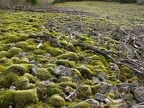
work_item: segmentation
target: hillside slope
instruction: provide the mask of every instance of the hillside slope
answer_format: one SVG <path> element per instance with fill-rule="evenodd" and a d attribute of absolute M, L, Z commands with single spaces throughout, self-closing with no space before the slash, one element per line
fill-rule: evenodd
<path fill-rule="evenodd" d="M 63 107 L 70 108 L 101 108 L 105 107 L 116 108 L 126 108 L 130 107 L 135 108 L 142 106 L 143 108 L 144 94 L 144 87 L 143 83 L 144 75 L 144 28 L 142 14 L 143 9 L 135 4 L 131 5 L 137 9 L 133 12 L 126 10 L 121 12 L 123 16 L 122 24 L 118 21 L 120 12 L 114 14 L 105 14 L 96 16 L 76 15 L 57 13 L 23 11 L 0 10 L 0 89 L 0 108 L 6 108 L 11 106 L 15 108 L 59 108 Z M 112 9 L 114 5 L 113 4 L 109 4 Z M 125 14 L 129 12 L 130 18 Z M 100 12 L 105 13 L 105 8 Z"/>

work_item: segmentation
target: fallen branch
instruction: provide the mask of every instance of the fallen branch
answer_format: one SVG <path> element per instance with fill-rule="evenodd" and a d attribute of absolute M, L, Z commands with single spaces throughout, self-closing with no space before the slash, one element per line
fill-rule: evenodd
<path fill-rule="evenodd" d="M 76 88 L 72 93 L 69 93 L 71 94 L 64 99 L 69 100 L 71 96 L 72 98 L 73 94 L 74 96 L 75 94 L 78 90 L 79 88 L 83 86 L 82 84 Z"/>
<path fill-rule="evenodd" d="M 94 51 L 96 53 L 100 54 L 106 58 L 106 59 L 110 59 L 115 63 L 118 65 L 124 65 L 128 67 L 138 73 L 144 75 L 144 72 L 142 72 L 139 70 L 135 68 L 133 67 L 135 66 L 131 66 L 127 64 L 124 62 L 118 61 L 107 53 L 107 52 L 99 49 L 98 47 L 94 46 L 90 46 L 85 44 L 77 43 L 72 45 L 76 46 L 74 47 L 79 46 L 85 48 L 83 49 L 88 49 Z"/>
<path fill-rule="evenodd" d="M 27 38 L 36 38 L 34 39 L 39 38 L 41 40 L 45 41 L 49 41 L 53 47 L 61 47 L 61 45 L 59 43 L 57 38 L 47 35 L 31 35 Z"/>

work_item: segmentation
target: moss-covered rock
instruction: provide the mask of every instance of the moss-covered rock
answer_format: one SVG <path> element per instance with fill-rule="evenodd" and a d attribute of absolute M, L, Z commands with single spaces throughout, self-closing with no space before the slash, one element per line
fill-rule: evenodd
<path fill-rule="evenodd" d="M 61 88 L 57 86 L 55 87 L 49 87 L 48 90 L 48 95 L 51 96 L 56 94 L 60 94 L 59 95 L 63 93 L 64 92 L 60 89 Z"/>
<path fill-rule="evenodd" d="M 18 55 L 19 52 L 23 52 L 23 50 L 21 48 L 13 47 L 7 51 L 7 57 L 10 58 L 16 55 Z"/>
<path fill-rule="evenodd" d="M 34 85 L 37 81 L 36 76 L 35 78 L 32 74 L 26 73 L 22 76 L 24 76 L 28 78 L 30 83 L 34 83 Z"/>
<path fill-rule="evenodd" d="M 16 107 L 19 108 L 25 107 L 25 106 L 33 103 L 37 103 L 38 101 L 37 93 L 36 89 L 30 89 L 28 90 L 21 90 L 15 91 L 15 95 L 14 99 L 16 104 Z"/>
<path fill-rule="evenodd" d="M 75 67 L 75 64 L 77 64 L 73 61 L 66 60 L 64 59 L 59 59 L 61 60 L 57 60 L 56 63 L 58 65 L 62 65 L 68 67 Z"/>
<path fill-rule="evenodd" d="M 13 90 L 5 90 L 7 91 L 2 91 L 2 93 L 0 95 L 0 104 L 1 108 L 8 108 L 10 104 L 11 105 L 13 105 L 11 106 L 15 105 L 15 91 Z"/>
<path fill-rule="evenodd" d="M 90 86 L 92 91 L 92 94 L 96 94 L 98 92 L 101 85 L 101 83 L 99 83 L 96 85 Z"/>
<path fill-rule="evenodd" d="M 67 52 L 69 53 L 59 55 L 59 56 L 56 57 L 59 59 L 66 59 L 72 61 L 78 62 L 79 58 L 77 54 L 73 52 Z"/>
<path fill-rule="evenodd" d="M 53 106 L 58 108 L 62 108 L 60 107 L 65 106 L 65 101 L 61 96 L 57 95 L 52 95 L 50 98 L 49 103 Z"/>
<path fill-rule="evenodd" d="M 0 54 L 0 59 L 3 59 L 1 58 L 6 57 L 7 53 L 6 51 L 1 51 Z"/>
<path fill-rule="evenodd" d="M 6 74 L 11 72 L 15 73 L 19 75 L 23 75 L 28 71 L 27 68 L 22 65 L 18 64 L 14 64 L 8 67 L 4 70 L 5 72 L 4 73 Z"/>
<path fill-rule="evenodd" d="M 69 86 L 73 88 L 76 88 L 77 86 L 77 84 L 72 82 L 63 82 L 59 83 L 59 87 L 60 86 L 64 88 L 67 86 Z"/>
<path fill-rule="evenodd" d="M 116 98 L 115 97 L 115 94 L 113 93 L 108 93 L 104 94 L 108 97 L 110 97 L 112 99 Z"/>
<path fill-rule="evenodd" d="M 10 86 L 14 85 L 14 83 L 18 80 L 19 76 L 17 74 L 13 73 L 9 73 L 7 74 L 1 78 L 0 79 L 0 86 L 2 86 L 4 88 L 10 88 Z"/>
<path fill-rule="evenodd" d="M 29 45 L 26 41 L 23 41 L 16 43 L 15 47 L 23 49 L 25 51 L 26 51 Z"/>
<path fill-rule="evenodd" d="M 82 76 L 83 77 L 87 79 L 87 78 L 90 79 L 91 79 L 94 74 L 91 70 L 83 65 L 79 66 L 81 67 L 77 67 L 77 68 L 80 72 Z"/>
<path fill-rule="evenodd" d="M 15 83 L 16 89 L 20 90 L 24 90 L 28 88 L 27 87 L 29 84 L 29 79 L 28 78 L 24 76 L 20 76 L 16 82 Z"/>
<path fill-rule="evenodd" d="M 104 57 L 99 55 L 100 56 L 96 55 L 94 55 L 91 57 L 91 62 L 94 63 L 92 61 L 95 60 L 97 60 L 101 62 L 101 64 L 102 62 L 105 67 L 109 67 L 109 63 L 107 61 Z"/>
<path fill-rule="evenodd" d="M 14 35 L 9 35 L 8 37 L 7 35 L 6 43 L 14 42 L 15 43 L 19 41 L 20 40 L 18 36 Z"/>
<path fill-rule="evenodd" d="M 14 64 L 17 64 L 26 63 L 30 60 L 29 59 L 25 57 L 21 59 L 18 57 L 12 57 L 11 59 Z"/>
<path fill-rule="evenodd" d="M 37 49 L 33 51 L 34 54 L 41 55 L 46 55 L 47 52 L 45 50 Z"/>
<path fill-rule="evenodd" d="M 132 78 L 132 72 L 131 71 L 128 67 L 124 66 L 120 69 L 124 76 L 128 78 L 128 79 Z"/>
<path fill-rule="evenodd" d="M 69 107 L 72 108 L 91 108 L 91 105 L 84 101 L 83 101 L 81 102 L 80 102 L 76 104 L 73 104 Z"/>
<path fill-rule="evenodd" d="M 62 76 L 59 80 L 59 82 L 72 82 L 72 77 Z"/>
<path fill-rule="evenodd" d="M 81 79 L 82 79 L 82 76 L 79 70 L 75 68 L 71 68 L 72 74 L 73 76 L 76 75 Z"/>
<path fill-rule="evenodd" d="M 38 68 L 37 71 L 37 77 L 41 80 L 48 80 L 51 76 L 50 72 L 46 69 L 44 68 Z"/>
<path fill-rule="evenodd" d="M 90 97 L 92 95 L 92 91 L 90 86 L 88 85 L 84 85 L 77 90 L 79 91 L 78 98 L 82 99 L 86 99 Z"/>
<path fill-rule="evenodd" d="M 53 56 L 57 56 L 62 54 L 63 52 L 61 49 L 52 47 L 49 47 L 45 50 Z"/>

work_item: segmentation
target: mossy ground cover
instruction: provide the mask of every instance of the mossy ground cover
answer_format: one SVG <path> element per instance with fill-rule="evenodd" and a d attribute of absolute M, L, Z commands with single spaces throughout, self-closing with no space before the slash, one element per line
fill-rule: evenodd
<path fill-rule="evenodd" d="M 122 4 L 115 2 L 108 2 L 92 1 L 89 1 L 85 2 L 71 2 L 59 3 L 55 4 L 55 6 L 68 7 L 73 8 L 77 10 L 80 10 L 85 12 L 89 12 L 97 14 L 98 18 L 102 20 L 101 21 L 107 22 L 107 21 L 109 22 L 125 28 L 129 28 L 134 26 L 135 25 L 144 25 L 143 13 L 144 11 L 143 6 L 139 6 L 139 5 L 133 3 L 131 4 Z"/>
<path fill-rule="evenodd" d="M 32 108 L 41 108 L 43 107 L 50 108 L 66 106 L 74 108 L 88 108 L 92 106 L 85 102 L 84 99 L 92 98 L 98 92 L 102 82 L 97 82 L 92 78 L 99 77 L 100 81 L 105 81 L 112 84 L 114 86 L 130 79 L 134 79 L 129 68 L 125 66 L 121 66 L 119 70 L 113 70 L 117 72 L 116 74 L 111 71 L 110 62 L 112 61 L 99 54 L 91 50 L 83 48 L 79 46 L 74 46 L 75 43 L 80 43 L 88 45 L 93 45 L 100 49 L 104 51 L 110 50 L 116 52 L 117 48 L 120 44 L 117 40 L 109 38 L 108 36 L 101 33 L 105 32 L 109 32 L 119 26 L 130 30 L 134 29 L 134 26 L 143 26 L 143 10 L 142 6 L 138 6 L 135 4 L 128 4 L 124 5 L 116 3 L 94 2 L 67 2 L 69 3 L 56 4 L 56 6 L 66 6 L 79 9 L 88 12 L 93 12 L 98 15 L 96 17 L 75 15 L 64 14 L 60 13 L 52 13 L 21 11 L 0 10 L 0 89 L 0 107 L 5 108 L 11 106 L 19 108 L 25 108 L 23 107 Z M 80 83 L 84 85 L 79 89 L 78 98 L 69 102 L 66 98 L 70 92 L 74 92 L 75 89 L 78 88 Z M 62 66 L 67 69 L 70 74 L 66 75 L 67 71 L 58 76 L 55 71 L 56 66 Z M 93 34 L 94 26 L 98 26 L 99 31 L 98 35 L 97 33 Z M 108 96 L 113 99 L 113 95 L 107 93 Z M 47 38 L 43 38 L 43 36 L 47 36 Z M 65 89 L 69 87 L 69 90 Z M 13 89 L 15 90 L 8 90 Z"/>

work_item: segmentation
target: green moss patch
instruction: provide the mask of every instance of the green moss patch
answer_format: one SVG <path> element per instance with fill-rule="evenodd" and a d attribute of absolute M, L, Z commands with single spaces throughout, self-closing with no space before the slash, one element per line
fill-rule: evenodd
<path fill-rule="evenodd" d="M 26 73 L 28 71 L 27 68 L 19 64 L 14 64 L 8 67 L 4 70 L 5 72 L 4 73 L 6 74 L 11 72 L 15 73 L 19 75 L 24 75 L 24 73 Z"/>
<path fill-rule="evenodd" d="M 53 106 L 58 108 L 62 108 L 60 107 L 65 106 L 65 101 L 61 96 L 57 95 L 52 95 L 50 98 L 49 103 Z"/>

